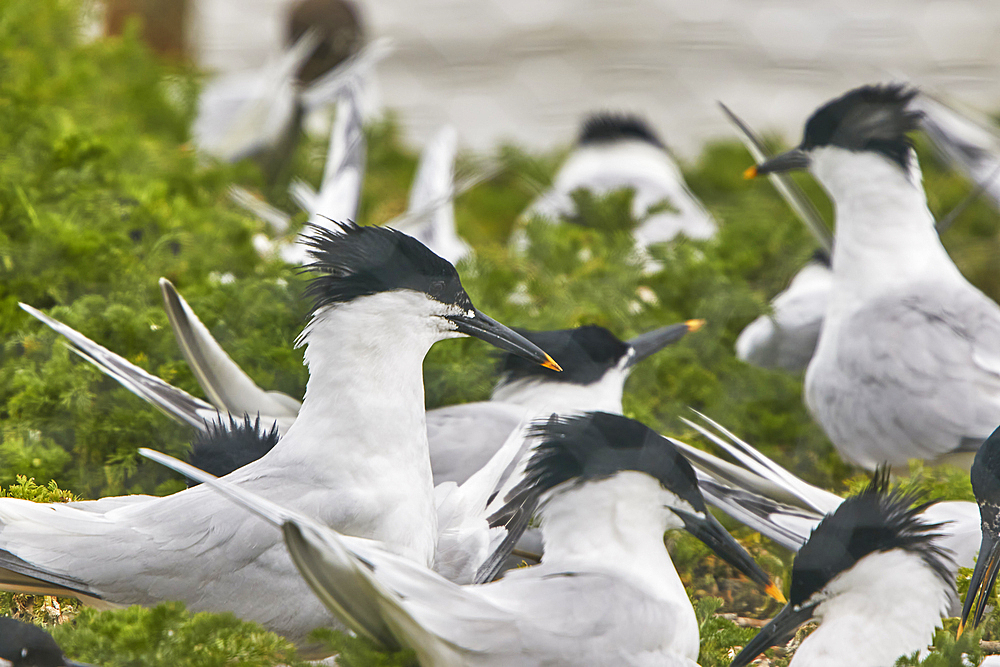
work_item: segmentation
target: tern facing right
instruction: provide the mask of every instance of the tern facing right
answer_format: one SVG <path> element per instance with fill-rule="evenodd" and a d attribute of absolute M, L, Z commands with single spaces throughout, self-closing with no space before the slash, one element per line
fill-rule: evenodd
<path fill-rule="evenodd" d="M 748 176 L 808 168 L 832 197 L 836 211 L 836 238 L 833 254 L 834 287 L 817 348 L 805 377 L 805 402 L 843 458 L 872 470 L 882 462 L 903 467 L 912 458 L 969 465 L 972 454 L 995 427 L 1000 416 L 1000 307 L 965 280 L 940 242 L 927 203 L 916 158 L 907 135 L 918 127 L 920 116 L 906 107 L 917 91 L 894 85 L 857 88 L 819 108 L 808 121 L 801 146 L 748 169 Z"/>
<path fill-rule="evenodd" d="M 343 537 L 307 518 L 205 477 L 201 480 L 282 529 L 292 557 L 319 597 L 354 631 L 392 648 L 412 648 L 423 667 L 462 666 L 650 665 L 694 667 L 699 651 L 699 630 L 691 604 L 662 541 L 664 530 L 684 527 L 756 582 L 778 592 L 765 573 L 707 511 L 691 467 L 667 440 L 636 421 L 603 412 L 539 421 L 533 429 L 538 440 L 525 477 L 509 499 L 513 506 L 537 502 L 546 551 L 541 565 L 509 572 L 501 581 L 479 586 L 458 586 L 413 563 L 378 549 L 372 542 Z"/>
<path fill-rule="evenodd" d="M 745 667 L 767 648 L 788 641 L 799 626 L 811 620 L 819 621 L 819 627 L 802 642 L 792 659 L 790 667 L 884 667 L 895 664 L 897 658 L 925 649 L 956 596 L 951 559 L 934 542 L 942 525 L 924 522 L 920 516 L 929 504 L 914 505 L 915 497 L 889 490 L 887 470 L 879 470 L 868 487 L 859 494 L 845 500 L 836 511 L 821 522 L 798 553 L 792 567 L 789 603 L 735 658 L 731 667 Z"/>
<path fill-rule="evenodd" d="M 317 229 L 313 238 L 312 281 L 306 293 L 316 302 L 303 336 L 310 373 L 300 418 L 268 454 L 228 476 L 238 485 L 289 504 L 346 533 L 378 539 L 403 556 L 430 565 L 439 539 L 424 421 L 422 358 L 436 341 L 469 334 L 506 349 L 518 349 L 544 363 L 553 363 L 538 347 L 476 310 L 453 266 L 411 238 L 393 230 L 344 223 L 337 232 Z M 193 488 L 166 497 L 132 496 L 67 504 L 39 504 L 8 498 L 0 499 L 0 588 L 22 592 L 69 595 L 104 604 L 155 604 L 164 600 L 182 600 L 194 611 L 230 611 L 301 643 L 312 630 L 332 621 L 323 606 L 295 593 L 307 592 L 278 538 L 268 526 L 217 500 L 209 489 Z"/>

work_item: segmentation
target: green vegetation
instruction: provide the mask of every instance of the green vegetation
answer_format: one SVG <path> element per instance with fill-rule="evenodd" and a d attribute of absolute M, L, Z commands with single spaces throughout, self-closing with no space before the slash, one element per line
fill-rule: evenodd
<path fill-rule="evenodd" d="M 69 353 L 54 334 L 17 308 L 19 300 L 44 310 L 138 365 L 196 395 L 201 394 L 170 333 L 156 282 L 162 275 L 172 280 L 229 353 L 261 386 L 300 395 L 307 375 L 293 344 L 308 307 L 300 299 L 304 282 L 294 268 L 258 257 L 250 239 L 265 227 L 228 201 L 228 186 L 265 187 L 253 164 L 221 165 L 202 161 L 187 147 L 200 76 L 188 68 L 158 62 L 132 33 L 83 45 L 77 38 L 78 3 L 73 0 L 8 0 L 0 5 L 0 484 L 10 486 L 5 495 L 49 502 L 72 499 L 62 486 L 89 498 L 125 493 L 167 494 L 184 487 L 180 479 L 135 455 L 139 445 L 182 456 L 192 435 Z M 801 402 L 801 377 L 747 366 L 733 358 L 734 338 L 790 279 L 814 249 L 809 236 L 768 184 L 740 178 L 750 159 L 735 141 L 711 143 L 684 174 L 720 224 L 718 238 L 703 242 L 682 239 L 651 250 L 663 270 L 645 275 L 630 240 L 629 192 L 598 198 L 580 195 L 579 226 L 526 224 L 529 250 L 513 254 L 506 245 L 520 213 L 550 180 L 563 153 L 539 155 L 514 146 L 501 146 L 489 159 L 497 168 L 489 179 L 457 199 L 456 217 L 460 232 L 475 248 L 477 256 L 459 267 L 469 293 L 479 308 L 510 325 L 542 329 L 598 323 L 625 338 L 667 323 L 698 317 L 709 320 L 705 328 L 636 369 L 625 396 L 626 413 L 666 433 L 698 441 L 676 418 L 690 407 L 703 411 L 813 483 L 841 493 L 859 483 L 856 471 L 841 463 Z M 269 664 L 295 660 L 290 648 L 272 635 L 225 616 L 189 615 L 175 604 L 151 610 L 85 611 L 55 631 L 71 656 L 104 664 Z M 679 571 L 695 595 L 703 634 L 703 665 L 725 664 L 730 648 L 753 634 L 712 613 L 718 609 L 762 618 L 777 608 L 686 534 L 668 538 Z M 367 128 L 370 154 L 359 222 L 378 225 L 403 211 L 417 159 L 390 116 Z M 437 345 L 426 362 L 427 406 L 486 398 L 492 381 L 492 350 L 468 338 Z M 965 211 L 943 239 L 962 271 L 991 297 L 1000 300 L 1000 240 L 996 213 L 980 200 Z M 961 177 L 948 173 L 919 145 L 931 209 L 943 216 L 971 190 Z M 77 612 L 71 601 L 0 596 L 0 612 L 51 624 Z M 907 485 L 927 495 L 970 499 L 967 475 L 917 467 Z M 302 141 L 291 172 L 317 184 L 326 154 L 326 139 Z M 744 529 L 738 534 L 769 571 L 787 580 L 789 555 Z M 403 664 L 411 658 L 376 656 L 370 648 L 334 634 L 325 638 L 354 665 Z M 945 665 L 966 649 L 943 632 L 937 645 Z M 289 212 L 295 211 L 280 181 L 264 192 L 271 202 Z M 829 205 L 815 184 L 804 177 L 800 182 L 830 218 Z M 997 618 L 988 617 L 984 636 L 997 637 Z"/>

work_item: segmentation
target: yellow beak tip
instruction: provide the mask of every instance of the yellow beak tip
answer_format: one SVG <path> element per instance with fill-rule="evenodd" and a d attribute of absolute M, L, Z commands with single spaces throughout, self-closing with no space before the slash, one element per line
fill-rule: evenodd
<path fill-rule="evenodd" d="M 965 628 L 965 626 L 964 622 L 960 622 L 960 623 L 957 630 L 956 637 L 957 638 L 961 637 Z"/>
<path fill-rule="evenodd" d="M 685 322 L 689 332 L 695 332 L 702 328 L 705 324 L 707 320 L 701 319 L 692 319 Z"/>
<path fill-rule="evenodd" d="M 767 594 L 779 602 L 783 604 L 787 604 L 787 600 L 779 588 L 772 581 L 765 590 Z"/>
<path fill-rule="evenodd" d="M 546 353 L 546 361 L 541 364 L 542 366 L 550 369 L 557 372 L 562 372 L 563 369 L 548 355 Z"/>
<path fill-rule="evenodd" d="M 743 178 L 747 180 L 754 179 L 757 175 L 757 166 L 755 165 L 746 169 L 743 173 Z"/>

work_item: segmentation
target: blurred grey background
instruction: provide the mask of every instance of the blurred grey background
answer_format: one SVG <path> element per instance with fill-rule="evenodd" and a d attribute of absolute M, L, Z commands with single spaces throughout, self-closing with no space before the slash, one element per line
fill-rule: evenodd
<path fill-rule="evenodd" d="M 615 0 L 356 0 L 369 39 L 388 36 L 397 50 L 377 67 L 381 103 L 397 112 L 408 139 L 422 143 L 443 121 L 455 124 L 465 147 L 486 150 L 507 139 L 541 150 L 572 141 L 582 115 L 596 109 L 632 110 L 646 115 L 680 156 L 694 157 L 705 140 L 732 136 L 714 104 L 722 99 L 756 127 L 796 140 L 807 115 L 819 104 L 857 84 L 904 76 L 987 111 L 1000 110 L 1000 0 Z M 290 0 L 158 0 L 182 8 L 183 42 L 176 46 L 207 71 L 224 72 L 258 66 L 282 49 Z M 110 7 L 154 5 L 157 0 L 108 0 Z"/>

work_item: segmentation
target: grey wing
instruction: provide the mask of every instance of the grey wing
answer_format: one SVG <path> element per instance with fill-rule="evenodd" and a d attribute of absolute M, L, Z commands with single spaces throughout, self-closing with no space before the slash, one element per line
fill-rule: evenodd
<path fill-rule="evenodd" d="M 648 658 L 681 660 L 678 664 L 690 664 L 677 655 L 685 640 L 677 634 L 679 614 L 691 612 L 671 603 L 656 599 L 621 579 L 598 573 L 550 572 L 542 565 L 508 573 L 506 578 L 478 589 L 483 599 L 500 609 L 510 609 L 513 617 L 494 624 L 456 615 L 447 621 L 416 616 L 425 626 L 433 628 L 452 643 L 493 657 L 475 663 L 487 665 L 522 664 L 530 665 L 559 664 L 604 665 L 641 664 Z"/>
<path fill-rule="evenodd" d="M 431 463 L 435 485 L 450 481 L 462 483 L 484 466 L 499 449 L 525 416 L 526 410 L 522 407 L 496 401 L 483 401 L 433 409 L 427 412 L 427 426 Z M 504 480 L 513 468 L 512 464 L 503 475 Z"/>
<path fill-rule="evenodd" d="M 206 429 L 206 422 L 219 419 L 219 412 L 211 405 L 167 383 L 100 345 L 68 326 L 23 303 L 22 308 L 64 337 L 73 351 L 133 393 L 160 410 L 169 417 L 200 430 Z"/>
<path fill-rule="evenodd" d="M 166 311 L 179 346 L 200 385 L 214 405 L 220 410 L 241 417 L 245 414 L 253 416 L 260 415 L 264 422 L 278 421 L 282 433 L 297 415 L 301 402 L 283 393 L 263 390 L 230 358 L 172 284 L 166 278 L 160 278 L 160 285 Z"/>
<path fill-rule="evenodd" d="M 883 460 L 901 466 L 909 458 L 934 459 L 961 449 L 967 442 L 979 443 L 996 428 L 1000 411 L 1000 307 L 969 284 L 926 282 L 908 287 L 905 292 L 888 294 L 851 313 L 840 322 L 832 348 L 827 351 L 821 334 L 820 351 L 807 373 L 806 396 L 808 404 L 840 451 L 854 461 L 872 468 Z"/>

